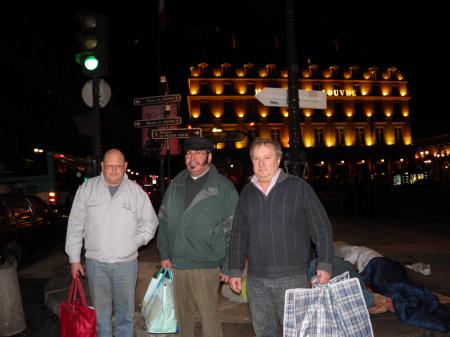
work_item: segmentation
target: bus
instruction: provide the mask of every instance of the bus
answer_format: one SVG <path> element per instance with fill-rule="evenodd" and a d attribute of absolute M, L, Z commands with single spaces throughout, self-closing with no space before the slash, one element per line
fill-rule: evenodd
<path fill-rule="evenodd" d="M 22 193 L 34 195 L 40 198 L 51 206 L 70 206 L 77 189 L 88 177 L 92 176 L 94 169 L 92 160 L 66 154 L 53 152 L 43 152 L 26 155 L 12 155 L 0 158 L 0 193 Z"/>

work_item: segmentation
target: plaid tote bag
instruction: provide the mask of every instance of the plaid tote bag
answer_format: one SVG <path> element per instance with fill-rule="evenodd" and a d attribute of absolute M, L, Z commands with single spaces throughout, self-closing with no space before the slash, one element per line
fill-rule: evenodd
<path fill-rule="evenodd" d="M 357 278 L 349 278 L 349 273 L 346 272 L 341 275 L 337 276 L 329 281 L 327 285 L 320 285 L 313 279 L 313 288 L 304 288 L 290 289 L 286 291 L 285 299 L 283 333 L 283 337 L 373 337 L 373 332 L 369 314 L 364 299 L 360 285 Z"/>

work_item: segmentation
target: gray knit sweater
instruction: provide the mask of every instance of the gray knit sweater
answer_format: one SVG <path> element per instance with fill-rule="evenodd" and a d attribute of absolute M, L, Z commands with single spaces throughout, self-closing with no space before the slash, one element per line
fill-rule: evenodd
<path fill-rule="evenodd" d="M 324 208 L 317 196 L 308 183 L 299 177 L 287 174 L 282 171 L 277 179 L 276 183 L 267 196 L 251 182 L 246 185 L 241 193 L 234 218 L 230 244 L 230 277 L 241 277 L 245 257 L 248 256 L 248 274 L 255 277 L 268 278 L 274 278 L 298 275 L 307 275 L 311 246 L 311 241 L 315 244 L 318 260 L 318 269 L 331 273 L 334 254 L 331 224 Z"/>

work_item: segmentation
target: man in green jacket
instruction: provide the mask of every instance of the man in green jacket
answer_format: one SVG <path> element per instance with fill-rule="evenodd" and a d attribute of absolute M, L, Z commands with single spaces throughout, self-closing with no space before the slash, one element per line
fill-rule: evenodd
<path fill-rule="evenodd" d="M 237 192 L 233 184 L 227 178 L 220 174 L 211 162 L 213 145 L 208 139 L 200 137 L 193 137 L 186 140 L 184 144 L 186 169 L 178 174 L 168 188 L 164 196 L 159 212 L 158 248 L 162 267 L 172 269 L 176 313 L 180 330 L 179 337 L 194 337 L 195 312 L 197 307 L 201 316 L 203 336 L 214 337 L 222 337 L 222 331 L 218 308 L 218 290 L 219 280 L 228 284 L 228 253 L 229 239 L 234 213 L 238 198 Z"/>

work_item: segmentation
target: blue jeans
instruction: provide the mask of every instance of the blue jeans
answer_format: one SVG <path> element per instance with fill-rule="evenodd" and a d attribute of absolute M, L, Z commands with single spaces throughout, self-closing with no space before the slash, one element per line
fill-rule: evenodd
<path fill-rule="evenodd" d="M 277 337 L 281 336 L 281 328 L 283 324 L 285 293 L 287 289 L 306 288 L 306 275 L 301 275 L 289 277 L 273 278 L 273 279 L 253 277 L 249 274 L 247 277 L 247 294 L 252 322 L 253 329 L 257 337 Z"/>
<path fill-rule="evenodd" d="M 112 312 L 114 307 L 116 326 L 115 337 L 133 337 L 134 333 L 135 292 L 137 279 L 138 263 L 137 259 L 128 262 L 106 263 L 91 259 L 86 259 L 87 274 L 91 298 L 96 311 L 97 337 L 112 337 Z"/>

